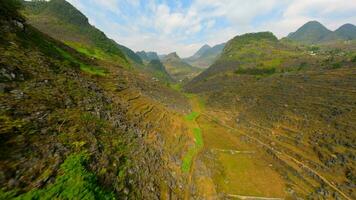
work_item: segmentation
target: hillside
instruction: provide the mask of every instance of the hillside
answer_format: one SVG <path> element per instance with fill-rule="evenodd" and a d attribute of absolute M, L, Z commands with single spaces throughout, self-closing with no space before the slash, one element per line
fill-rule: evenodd
<path fill-rule="evenodd" d="M 128 65 L 139 66 L 143 64 L 141 59 L 135 52 L 124 46 L 118 44 L 114 41 L 110 39 L 102 32 L 89 24 L 87 17 L 69 3 L 64 0 L 54 0 L 50 1 L 36 1 L 24 2 L 25 8 L 24 14 L 28 19 L 29 23 L 43 32 L 63 42 L 81 52 L 85 54 L 99 59 L 103 58 L 114 62 L 118 62 L 124 65 Z"/>
<path fill-rule="evenodd" d="M 161 61 L 166 68 L 167 71 L 174 80 L 180 82 L 184 82 L 191 79 L 201 72 L 199 71 L 202 71 L 198 68 L 193 67 L 187 63 L 182 60 L 177 54 L 178 53 L 171 53 L 171 54 L 164 56 L 161 60 Z"/>
<path fill-rule="evenodd" d="M 188 58 L 184 59 L 184 61 L 185 61 L 191 65 L 198 68 L 202 68 L 205 69 L 212 65 L 218 58 L 222 51 L 225 45 L 225 43 L 217 45 L 211 47 L 209 45 L 205 45 L 198 50 L 194 55 Z"/>
<path fill-rule="evenodd" d="M 354 154 L 355 135 L 351 133 L 356 131 L 356 114 L 353 108 L 353 102 L 356 97 L 355 92 L 352 88 L 356 88 L 355 65 L 355 59 L 356 53 L 353 42 L 346 47 L 339 46 L 337 53 L 331 49 L 320 49 L 317 54 L 310 55 L 308 47 L 291 46 L 279 41 L 270 33 L 258 33 L 238 36 L 228 42 L 219 60 L 212 66 L 185 86 L 185 91 L 199 95 L 203 98 L 207 110 L 205 114 L 215 120 L 217 125 L 229 129 L 224 137 L 230 137 L 229 141 L 237 143 L 262 145 L 266 153 L 255 153 L 248 157 L 241 155 L 240 159 L 216 157 L 220 162 L 220 167 L 210 167 L 216 174 L 220 174 L 219 170 L 223 167 L 226 178 L 233 177 L 229 182 L 223 182 L 218 178 L 214 179 L 225 194 L 243 194 L 248 188 L 249 194 L 261 195 L 260 191 L 266 189 L 261 182 L 271 179 L 272 172 L 260 175 L 254 186 L 240 186 L 238 180 L 248 182 L 247 173 L 255 174 L 259 170 L 251 171 L 243 167 L 250 162 L 255 162 L 254 166 L 263 166 L 263 160 L 271 157 L 273 161 L 266 161 L 272 170 L 278 173 L 282 179 L 273 178 L 276 187 L 267 189 L 266 194 L 282 197 L 284 193 L 278 193 L 277 185 L 281 183 L 286 184 L 292 198 L 300 197 L 333 199 L 337 198 L 352 199 L 356 197 L 355 191 L 352 187 L 355 161 L 349 157 Z M 211 148 L 229 149 L 228 143 L 211 142 Z M 259 155 L 264 157 L 259 165 L 254 161 L 249 161 L 248 158 L 259 159 Z M 231 167 L 232 163 L 243 172 L 239 173 Z M 219 139 L 212 134 L 207 136 L 215 140 Z M 219 128 L 219 133 L 223 132 L 223 128 Z"/>
<path fill-rule="evenodd" d="M 187 182 L 187 176 L 180 170 L 181 160 L 193 140 L 181 114 L 190 110 L 186 97 L 154 81 L 150 77 L 126 69 L 118 63 L 114 65 L 104 60 L 92 58 L 41 32 L 24 21 L 16 12 L 17 8 L 3 7 L 8 2 L 0 2 L 1 9 L 6 8 L 9 14 L 0 16 L 0 129 L 0 199 L 75 199 L 79 198 L 96 199 L 159 199 L 161 195 L 181 199 Z"/>

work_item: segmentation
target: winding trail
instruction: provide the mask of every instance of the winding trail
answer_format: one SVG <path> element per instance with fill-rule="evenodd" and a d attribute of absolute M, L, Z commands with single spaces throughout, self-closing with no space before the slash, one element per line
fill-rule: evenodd
<path fill-rule="evenodd" d="M 256 138 L 241 131 L 213 118 L 207 114 L 203 113 L 200 114 L 205 117 L 211 121 L 214 122 L 219 125 L 239 133 L 240 134 L 245 136 L 259 144 L 275 153 L 278 158 L 282 160 L 286 160 L 280 157 L 282 155 L 286 157 L 290 160 L 292 161 L 302 168 L 303 168 L 314 174 L 316 176 L 323 182 L 331 188 L 338 193 L 344 198 L 348 200 L 352 200 L 353 199 L 349 197 L 343 192 L 339 189 L 335 185 L 320 174 L 316 171 L 297 159 L 274 148 L 260 140 Z M 239 195 L 234 195 L 230 197 L 233 197 L 240 198 Z M 264 198 L 261 200 L 265 199 L 268 200 L 268 198 Z M 249 199 L 246 196 L 245 199 Z M 277 198 L 273 198 L 271 200 L 275 199 Z"/>
<path fill-rule="evenodd" d="M 227 197 L 236 198 L 243 200 L 284 200 L 281 198 L 272 198 L 264 197 L 248 196 L 236 195 L 228 194 Z"/>

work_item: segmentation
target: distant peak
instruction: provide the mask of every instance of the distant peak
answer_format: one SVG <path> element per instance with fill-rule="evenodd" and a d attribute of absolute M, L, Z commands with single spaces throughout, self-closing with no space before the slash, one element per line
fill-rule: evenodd
<path fill-rule="evenodd" d="M 305 29 L 316 28 L 320 28 L 325 30 L 327 29 L 323 24 L 319 22 L 314 20 L 315 21 L 310 21 L 303 25 L 300 29 Z"/>
<path fill-rule="evenodd" d="M 202 48 L 211 48 L 211 46 L 207 44 L 206 44 L 201 47 Z"/>
<path fill-rule="evenodd" d="M 178 54 L 175 52 L 173 52 L 169 54 L 168 53 L 167 57 L 174 57 L 179 58 Z"/>
<path fill-rule="evenodd" d="M 347 23 L 343 25 L 338 29 L 343 28 L 355 28 L 356 26 L 350 23 Z"/>
<path fill-rule="evenodd" d="M 314 21 L 310 21 L 305 24 L 306 25 L 322 25 L 319 21 L 313 20 Z"/>

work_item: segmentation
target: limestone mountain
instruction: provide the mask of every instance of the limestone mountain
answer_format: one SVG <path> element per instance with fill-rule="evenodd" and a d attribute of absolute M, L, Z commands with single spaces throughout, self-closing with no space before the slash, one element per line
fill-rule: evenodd
<path fill-rule="evenodd" d="M 125 46 L 121 45 L 110 39 L 102 32 L 90 24 L 87 17 L 65 0 L 53 0 L 49 1 L 24 1 L 25 8 L 24 15 L 28 18 L 28 22 L 35 27 L 47 34 L 61 41 L 83 53 L 96 58 L 109 58 L 115 62 L 119 62 L 123 63 L 129 61 L 130 65 L 139 66 L 143 64 L 141 58 L 134 52 Z"/>
<path fill-rule="evenodd" d="M 208 45 L 206 44 L 203 46 L 191 57 L 189 58 L 193 58 L 195 59 L 200 57 L 208 50 L 212 48 Z"/>
<path fill-rule="evenodd" d="M 286 38 L 293 41 L 302 43 L 307 44 L 321 44 L 331 42 L 335 42 L 349 40 L 354 40 L 356 37 L 356 28 L 354 25 L 350 24 L 346 24 L 334 31 L 329 30 L 325 26 L 320 23 L 316 21 L 310 21 L 304 25 L 295 32 L 294 33 L 290 33 Z"/>
<path fill-rule="evenodd" d="M 356 26 L 352 24 L 344 24 L 344 25 L 337 29 L 335 32 L 339 37 L 345 40 L 355 40 L 356 38 Z"/>
<path fill-rule="evenodd" d="M 184 59 L 185 61 L 195 67 L 204 69 L 209 67 L 210 65 L 214 63 L 221 53 L 225 45 L 225 43 L 217 45 L 211 47 L 209 45 L 205 45 L 198 50 L 194 55 L 188 58 Z"/>
<path fill-rule="evenodd" d="M 173 79 L 180 82 L 184 81 L 189 80 L 196 76 L 201 70 L 198 68 L 193 67 L 187 63 L 178 56 L 176 52 L 174 52 L 164 56 L 161 60 L 161 61 L 166 68 L 166 69 Z"/>
<path fill-rule="evenodd" d="M 287 37 L 288 39 L 299 42 L 311 44 L 320 42 L 324 40 L 328 37 L 334 33 L 328 29 L 323 25 L 320 23 L 316 21 L 311 21 L 307 23 L 306 23 L 295 32 L 294 33 L 290 33 Z"/>

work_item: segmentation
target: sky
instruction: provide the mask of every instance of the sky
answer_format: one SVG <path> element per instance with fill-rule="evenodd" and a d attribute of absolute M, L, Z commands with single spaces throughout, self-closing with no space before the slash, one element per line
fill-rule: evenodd
<path fill-rule="evenodd" d="M 130 48 L 135 51 L 155 51 L 161 54 L 176 52 L 182 57 L 192 56 L 203 44 L 215 45 L 225 42 L 237 35 L 250 32 L 269 31 L 273 32 L 277 37 L 281 38 L 296 30 L 310 20 L 317 20 L 333 31 L 345 23 L 356 24 L 356 0 L 67 0 L 71 3 L 88 17 L 90 23 L 101 30 L 117 42 Z"/>

